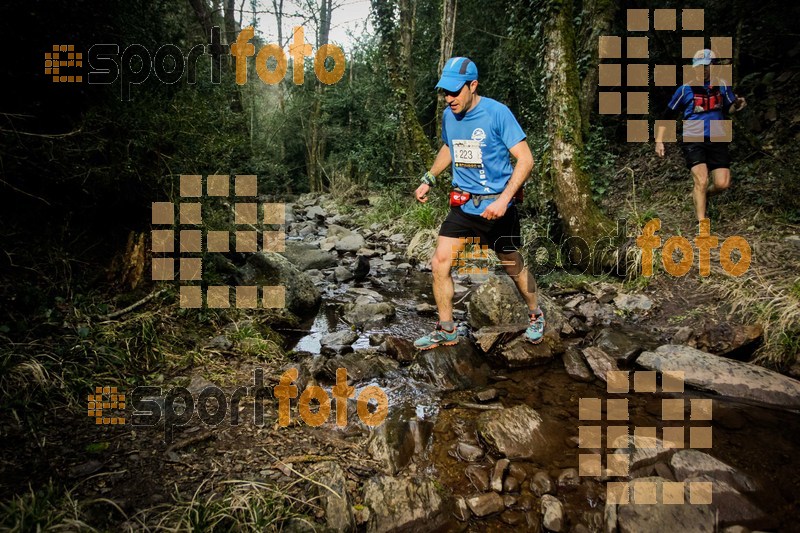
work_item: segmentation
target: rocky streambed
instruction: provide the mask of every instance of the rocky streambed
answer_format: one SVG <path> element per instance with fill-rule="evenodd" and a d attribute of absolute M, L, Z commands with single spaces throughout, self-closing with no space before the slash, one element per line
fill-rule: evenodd
<path fill-rule="evenodd" d="M 650 311 L 659 304 L 643 294 L 624 294 L 616 284 L 598 283 L 540 296 L 548 322 L 545 341 L 535 347 L 522 340 L 527 310 L 505 275 L 456 275 L 456 314 L 461 335 L 459 345 L 417 353 L 410 342 L 432 328 L 435 318 L 427 263 L 435 235 L 425 231 L 410 239 L 377 225 L 360 229 L 316 197 L 308 196 L 287 207 L 286 259 L 269 258 L 269 268 L 260 268 L 257 259 L 248 265 L 252 279 L 274 272 L 287 287 L 287 306 L 308 318 L 298 327 L 283 331 L 299 372 L 298 389 L 315 383 L 330 391 L 341 367 L 358 391 L 371 384 L 383 388 L 389 399 L 389 415 L 377 430 L 366 427 L 351 408 L 348 429 L 337 428 L 331 420 L 322 430 L 362 434 L 380 473 L 364 479 L 355 490 L 346 490 L 341 466 L 333 461 L 317 464 L 316 475 L 338 494 L 322 491 L 321 500 L 327 524 L 334 529 L 399 530 L 657 531 L 792 530 L 800 518 L 796 504 L 800 487 L 794 473 L 800 471 L 800 382 L 742 361 L 759 340 L 758 326 L 704 332 L 649 324 Z M 624 487 L 626 498 L 619 500 L 607 487 Z M 682 372 L 680 390 L 674 388 L 676 372 Z"/>

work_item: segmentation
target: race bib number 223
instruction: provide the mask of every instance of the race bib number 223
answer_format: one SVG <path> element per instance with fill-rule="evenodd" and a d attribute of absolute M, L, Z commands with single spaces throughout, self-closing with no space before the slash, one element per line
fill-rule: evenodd
<path fill-rule="evenodd" d="M 453 158 L 456 167 L 477 168 L 482 168 L 482 154 L 480 145 L 480 141 L 474 140 L 453 140 Z"/>

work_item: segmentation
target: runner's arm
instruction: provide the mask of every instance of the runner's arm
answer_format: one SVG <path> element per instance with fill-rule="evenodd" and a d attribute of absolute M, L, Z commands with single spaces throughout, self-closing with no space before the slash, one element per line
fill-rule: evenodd
<path fill-rule="evenodd" d="M 532 154 L 526 141 L 523 140 L 518 143 L 509 149 L 510 153 L 515 157 L 517 161 L 509 181 L 504 190 L 498 199 L 506 204 L 510 202 L 516 193 L 526 180 L 530 174 L 533 168 L 534 162 Z"/>
<path fill-rule="evenodd" d="M 448 168 L 452 164 L 452 159 L 449 145 L 443 144 L 438 153 L 430 169 L 431 174 L 437 177 L 442 172 Z"/>

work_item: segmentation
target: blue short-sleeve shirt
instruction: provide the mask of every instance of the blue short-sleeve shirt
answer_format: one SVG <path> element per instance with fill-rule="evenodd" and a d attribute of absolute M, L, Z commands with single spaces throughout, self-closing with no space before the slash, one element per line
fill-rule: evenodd
<path fill-rule="evenodd" d="M 725 112 L 735 101 L 736 97 L 731 87 L 723 81 L 718 88 L 721 99 L 719 107 L 701 111 L 697 111 L 696 103 L 703 103 L 702 99 L 695 101 L 695 97 L 713 92 L 713 86 L 706 81 L 703 88 L 699 87 L 695 89 L 689 85 L 683 85 L 677 88 L 668 105 L 669 109 L 674 113 L 681 114 L 684 121 L 683 133 L 684 137 L 690 136 L 697 137 L 702 136 L 707 139 L 724 135 L 721 122 L 713 122 L 725 120 Z"/>
<path fill-rule="evenodd" d="M 453 186 L 477 195 L 492 195 L 501 193 L 505 188 L 513 172 L 509 149 L 525 139 L 526 135 L 508 107 L 490 98 L 482 96 L 477 105 L 466 113 L 457 115 L 448 108 L 444 110 L 442 126 L 442 140 L 449 147 L 452 159 Z M 471 200 L 460 207 L 465 213 L 479 215 L 493 200 L 482 200 L 477 208 Z"/>

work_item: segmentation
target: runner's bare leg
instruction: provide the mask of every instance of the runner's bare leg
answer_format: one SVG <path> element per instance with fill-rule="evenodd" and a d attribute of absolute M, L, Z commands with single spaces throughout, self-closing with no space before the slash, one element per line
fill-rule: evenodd
<path fill-rule="evenodd" d="M 464 247 L 464 239 L 439 236 L 437 246 L 432 259 L 431 265 L 433 273 L 433 291 L 438 310 L 440 322 L 453 322 L 453 301 L 454 287 L 451 274 L 451 269 L 454 255 L 461 251 Z"/>

